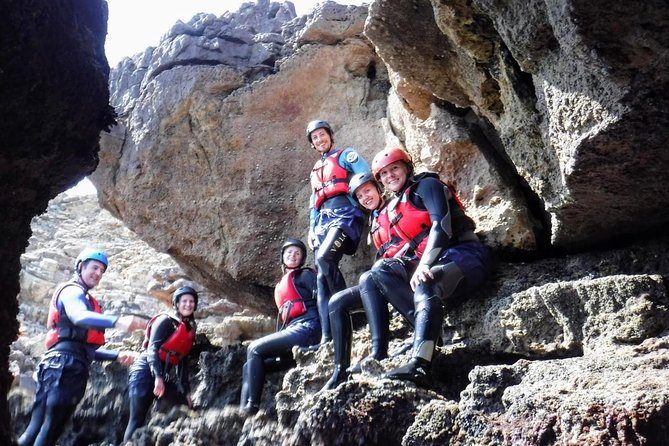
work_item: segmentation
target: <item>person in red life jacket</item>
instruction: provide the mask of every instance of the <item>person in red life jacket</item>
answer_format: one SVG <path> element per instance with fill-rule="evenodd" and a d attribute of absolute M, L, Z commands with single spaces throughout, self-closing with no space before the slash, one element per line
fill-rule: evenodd
<path fill-rule="evenodd" d="M 38 386 L 29 424 L 16 443 L 21 446 L 32 446 L 54 445 L 60 436 L 68 420 L 83 397 L 89 376 L 90 366 L 93 360 L 104 361 L 117 360 L 125 365 L 131 365 L 136 355 L 130 351 L 114 351 L 101 348 L 105 342 L 104 329 L 115 328 L 130 332 L 146 326 L 146 320 L 138 317 L 103 314 L 100 305 L 90 292 L 100 281 L 109 264 L 107 256 L 101 250 L 86 248 L 78 255 L 74 264 L 75 275 L 70 281 L 60 284 L 52 296 L 47 321 L 46 352 L 37 368 Z"/>
<path fill-rule="evenodd" d="M 349 369 L 352 339 L 352 330 L 351 313 L 363 310 L 362 293 L 379 293 L 372 280 L 371 270 L 360 275 L 359 284 L 336 293 L 330 301 L 328 307 L 334 347 L 334 369 L 333 374 L 321 390 L 330 390 L 347 380 L 351 373 L 360 373 L 359 364 Z M 381 192 L 381 187 L 370 172 L 355 174 L 349 184 L 350 193 L 362 207 L 370 211 L 370 236 L 377 250 L 376 259 L 391 258 L 405 254 L 408 245 L 392 229 L 387 214 L 386 204 Z M 370 356 L 378 360 L 386 358 L 388 354 L 389 333 L 384 337 L 373 338 Z M 379 306 L 378 311 L 368 313 L 371 318 L 367 321 L 372 326 L 389 323 L 388 306 Z M 395 306 L 412 327 L 414 323 L 413 301 L 406 300 L 396 302 Z M 386 333 L 374 328 L 371 333 Z M 373 299 L 369 296 L 366 300 Z"/>
<path fill-rule="evenodd" d="M 289 239 L 282 245 L 280 257 L 284 275 L 276 286 L 274 294 L 275 302 L 278 309 L 278 319 L 280 323 L 277 332 L 263 337 L 250 343 L 247 349 L 247 359 L 243 367 L 240 400 L 240 407 L 248 414 L 255 414 L 259 409 L 265 375 L 268 372 L 287 369 L 296 365 L 291 352 L 294 346 L 307 347 L 317 342 L 321 335 L 321 330 L 316 301 L 316 274 L 313 269 L 304 267 L 307 254 L 306 247 L 302 241 L 295 239 Z"/>
<path fill-rule="evenodd" d="M 174 405 L 185 404 L 192 408 L 190 392 L 188 357 L 195 339 L 196 327 L 194 316 L 198 302 L 198 293 L 191 287 L 185 286 L 177 289 L 172 293 L 173 314 L 161 313 L 153 317 L 148 325 L 144 343 L 144 349 L 129 371 L 128 386 L 130 405 L 130 414 L 123 441 L 129 441 L 135 430 L 144 425 L 147 413 L 155 398 L 163 399 Z"/>
<path fill-rule="evenodd" d="M 322 120 L 313 120 L 307 126 L 307 138 L 311 146 L 320 153 L 321 157 L 315 164 L 310 177 L 312 190 L 310 201 L 310 224 L 308 238 L 309 247 L 314 250 L 318 289 L 317 298 L 322 330 L 321 344 L 331 340 L 331 334 L 328 315 L 328 301 L 334 293 L 345 288 L 346 284 L 339 268 L 339 264 L 344 254 L 351 255 L 356 252 L 364 225 L 364 215 L 356 202 L 349 196 L 348 183 L 351 176 L 356 173 L 369 172 L 369 164 L 352 148 L 340 149 L 334 148 L 333 132 L 329 124 Z"/>
<path fill-rule="evenodd" d="M 373 159 L 372 170 L 375 176 L 394 197 L 386 207 L 393 228 L 402 240 L 410 244 L 415 255 L 411 258 L 392 259 L 377 264 L 372 270 L 373 279 L 380 293 L 369 299 L 363 295 L 365 311 L 373 313 L 388 302 L 394 305 L 397 300 L 407 300 L 408 283 L 413 294 L 413 302 L 415 309 L 415 326 L 412 355 L 408 363 L 388 372 L 385 376 L 392 379 L 406 379 L 421 385 L 427 385 L 430 379 L 431 363 L 436 345 L 441 335 L 444 311 L 459 302 L 484 282 L 491 273 L 491 257 L 489 249 L 482 244 L 474 232 L 475 224 L 466 214 L 464 208 L 452 187 L 442 182 L 436 174 L 428 172 L 414 175 L 412 162 L 408 154 L 399 147 L 380 151 Z M 376 327 L 386 331 L 388 327 Z"/>

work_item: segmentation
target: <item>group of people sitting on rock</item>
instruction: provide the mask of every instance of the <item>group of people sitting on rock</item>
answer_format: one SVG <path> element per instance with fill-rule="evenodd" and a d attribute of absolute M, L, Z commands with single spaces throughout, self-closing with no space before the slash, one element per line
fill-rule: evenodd
<path fill-rule="evenodd" d="M 431 172 L 415 174 L 411 156 L 401 148 L 384 149 L 374 156 L 371 166 L 352 148 L 338 149 L 334 147 L 334 133 L 327 121 L 315 120 L 308 124 L 306 132 L 308 143 L 321 154 L 311 173 L 310 219 L 307 244 L 313 251 L 316 270 L 304 267 L 308 248 L 298 239 L 288 239 L 281 248 L 281 264 L 285 273 L 275 290 L 275 299 L 283 329 L 250 343 L 244 365 L 240 403 L 245 412 L 252 414 L 258 412 L 265 375 L 269 368 L 293 366 L 292 347 L 316 347 L 332 341 L 334 349 L 334 371 L 322 389 L 333 389 L 361 370 L 360 363 L 350 367 L 352 335 L 352 312 L 364 309 L 371 336 L 371 357 L 380 361 L 388 357 L 390 330 L 389 303 L 413 329 L 411 356 L 405 364 L 386 373 L 386 378 L 412 381 L 419 385 L 429 385 L 432 359 L 441 336 L 444 310 L 469 294 L 487 278 L 491 270 L 490 250 L 482 244 L 475 233 L 475 223 L 467 214 L 453 187 Z M 344 255 L 355 254 L 364 230 L 366 212 L 368 216 L 369 234 L 377 250 L 376 261 L 359 279 L 357 285 L 347 288 L 339 264 Z"/>
<path fill-rule="evenodd" d="M 432 172 L 416 174 L 410 155 L 401 148 L 384 149 L 375 155 L 370 166 L 353 148 L 335 149 L 333 128 L 324 120 L 314 120 L 307 125 L 306 135 L 310 145 L 321 154 L 311 173 L 308 245 L 313 251 L 316 270 L 306 267 L 307 246 L 299 239 L 288 239 L 279 249 L 283 276 L 273 291 L 280 323 L 277 331 L 250 343 L 242 373 L 240 405 L 248 415 L 258 412 L 266 373 L 295 366 L 292 350 L 295 346 L 313 350 L 332 341 L 334 349 L 334 371 L 322 389 L 333 389 L 360 370 L 360 363 L 351 367 L 352 312 L 365 310 L 371 336 L 371 357 L 379 361 L 388 357 L 390 330 L 389 303 L 413 330 L 411 357 L 405 364 L 384 374 L 386 378 L 412 381 L 419 385 L 429 385 L 432 358 L 441 335 L 444 310 L 483 283 L 491 270 L 490 253 L 474 233 L 475 226 L 452 187 Z M 123 441 L 127 441 L 142 426 L 155 397 L 192 406 L 188 375 L 188 355 L 194 344 L 196 328 L 194 318 L 199 294 L 191 287 L 180 287 L 172 294 L 173 314 L 161 313 L 149 321 L 140 317 L 103 314 L 99 304 L 90 292 L 100 281 L 109 264 L 106 254 L 98 249 L 85 249 L 75 258 L 73 279 L 58 286 L 52 297 L 47 322 L 47 350 L 36 370 L 38 386 L 29 424 L 18 440 L 18 445 L 54 445 L 84 394 L 92 360 L 117 360 L 130 367 L 128 384 L 130 414 Z M 376 261 L 359 279 L 358 284 L 347 288 L 338 264 L 344 256 L 356 253 L 368 214 L 369 235 L 377 250 Z M 130 332 L 137 329 L 147 329 L 142 352 L 104 350 L 104 330 L 112 327 Z"/>

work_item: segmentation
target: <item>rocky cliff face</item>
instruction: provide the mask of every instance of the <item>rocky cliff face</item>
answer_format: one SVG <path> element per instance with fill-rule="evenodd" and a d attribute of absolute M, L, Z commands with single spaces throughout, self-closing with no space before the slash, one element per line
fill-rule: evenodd
<path fill-rule="evenodd" d="M 3 143 L 0 147 L 0 212 L 2 216 L 0 246 L 0 302 L 0 395 L 0 444 L 10 444 L 12 436 L 9 427 L 10 419 L 5 398 L 12 380 L 6 364 L 9 346 L 16 336 L 18 327 L 17 323 L 20 263 L 19 259 L 30 237 L 30 222 L 33 216 L 44 212 L 49 200 L 94 170 L 97 166 L 99 133 L 113 122 L 113 110 L 109 107 L 108 84 L 109 69 L 104 53 L 107 11 L 105 2 L 98 0 L 80 2 L 68 0 L 42 1 L 3 0 L 0 18 L 0 88 L 2 103 L 0 110 L 0 131 Z"/>
<path fill-rule="evenodd" d="M 111 99 L 120 116 L 119 124 L 101 138 L 100 165 L 93 176 L 102 205 L 156 250 L 170 254 L 187 275 L 209 289 L 213 300 L 228 299 L 231 305 L 267 313 L 269 292 L 276 277 L 276 251 L 283 238 L 306 235 L 309 169 L 315 158 L 304 137 L 305 122 L 319 116 L 334 125 L 336 144 L 356 147 L 368 160 L 384 146 L 403 145 L 422 169 L 435 170 L 455 185 L 478 226 L 479 235 L 498 253 L 497 273 L 480 293 L 448 313 L 430 390 L 381 379 L 382 373 L 406 360 L 404 356 L 362 363 L 363 374 L 331 391 L 318 392 L 331 370 L 331 347 L 308 353 L 294 352 L 299 366 L 285 374 L 272 374 L 259 416 L 246 419 L 236 408 L 244 347 L 215 338 L 215 327 L 205 333 L 214 342 L 198 344 L 199 363 L 192 378 L 197 410 L 156 411 L 134 440 L 141 444 L 337 445 L 612 444 L 662 444 L 667 439 L 669 334 L 667 203 L 667 154 L 662 145 L 667 135 L 667 69 L 669 8 L 665 2 L 529 2 L 375 0 L 366 9 L 326 3 L 309 16 L 296 18 L 292 7 L 263 0 L 220 18 L 202 14 L 170 30 L 160 45 L 121 63 L 111 74 Z M 85 430 L 68 429 L 67 442 L 114 443 L 124 427 L 108 420 L 125 420 L 124 370 L 110 365 L 95 369 L 92 387 L 73 421 Z M 371 253 L 365 248 L 345 265 L 349 282 L 370 265 Z M 354 361 L 365 356 L 370 346 L 366 329 L 355 332 Z M 17 424 L 24 420 L 28 398 L 15 393 L 11 404 Z M 395 318 L 393 348 L 411 333 Z"/>

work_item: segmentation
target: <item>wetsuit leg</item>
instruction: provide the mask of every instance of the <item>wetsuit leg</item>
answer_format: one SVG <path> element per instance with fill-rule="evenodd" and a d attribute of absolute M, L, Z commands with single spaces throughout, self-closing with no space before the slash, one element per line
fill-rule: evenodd
<path fill-rule="evenodd" d="M 402 315 L 405 320 L 412 328 L 415 327 L 415 317 L 414 294 L 409 284 L 410 278 L 415 269 L 416 263 L 407 260 L 399 259 L 381 259 L 375 263 L 371 270 L 374 283 L 384 299 L 388 302 Z"/>
<path fill-rule="evenodd" d="M 436 265 L 430 269 L 435 279 L 419 284 L 414 295 L 416 311 L 416 323 L 412 358 L 407 364 L 389 372 L 386 376 L 392 379 L 407 379 L 423 385 L 427 385 L 430 378 L 430 371 L 431 363 L 437 341 L 441 333 L 444 311 L 443 301 L 448 300 L 464 283 L 465 276 L 460 268 L 453 261 L 442 265 Z"/>
<path fill-rule="evenodd" d="M 31 418 L 28 426 L 18 440 L 18 446 L 29 446 L 33 445 L 34 441 L 38 434 L 43 424 L 46 410 L 46 402 L 43 398 L 42 400 L 36 400 L 33 405 L 31 412 Z"/>
<path fill-rule="evenodd" d="M 247 400 L 239 402 L 247 413 L 255 413 L 259 408 L 266 371 L 265 364 L 265 359 L 280 357 L 291 351 L 293 346 L 306 346 L 312 342 L 313 333 L 317 331 L 317 323 L 312 324 L 304 323 L 295 323 L 289 325 L 286 329 L 266 336 L 252 342 L 247 349 L 247 360 L 243 370 L 243 381 L 242 388 Z"/>
<path fill-rule="evenodd" d="M 72 405 L 51 405 L 47 401 L 44 421 L 38 435 L 33 444 L 33 446 L 53 446 L 61 435 L 68 420 L 76 408 L 76 404 Z"/>
<path fill-rule="evenodd" d="M 88 364 L 71 353 L 61 352 L 48 352 L 38 366 L 38 381 L 39 385 L 29 427 L 19 440 L 20 445 L 51 445 L 55 444 L 79 401 L 83 398 L 88 378 Z"/>
<path fill-rule="evenodd" d="M 145 425 L 146 416 L 153 401 L 154 397 L 152 393 L 147 394 L 149 395 L 139 396 L 134 396 L 130 397 L 130 412 L 128 424 L 125 431 L 123 441 L 125 442 L 130 440 L 135 430 Z"/>
<path fill-rule="evenodd" d="M 353 243 L 350 237 L 340 228 L 331 228 L 326 235 L 318 247 L 315 257 L 315 263 L 318 271 L 317 278 L 317 302 L 321 324 L 322 334 L 321 343 L 328 342 L 331 338 L 331 332 L 329 322 L 328 302 L 333 294 L 345 288 L 345 283 L 341 272 L 338 266 L 345 252 L 349 252 Z"/>
<path fill-rule="evenodd" d="M 370 356 L 378 360 L 385 359 L 387 355 L 390 334 L 389 331 L 389 317 L 388 304 L 379 291 L 375 282 L 371 271 L 367 271 L 361 275 L 359 283 L 362 300 L 369 326 L 371 338 L 371 351 Z"/>
<path fill-rule="evenodd" d="M 322 390 L 326 390 L 333 389 L 348 379 L 348 375 L 346 371 L 350 363 L 351 348 L 352 340 L 352 329 L 351 312 L 362 307 L 359 288 L 358 286 L 354 286 L 341 291 L 335 294 L 330 301 L 328 306 L 334 349 L 334 370 L 332 376 L 325 385 Z"/>

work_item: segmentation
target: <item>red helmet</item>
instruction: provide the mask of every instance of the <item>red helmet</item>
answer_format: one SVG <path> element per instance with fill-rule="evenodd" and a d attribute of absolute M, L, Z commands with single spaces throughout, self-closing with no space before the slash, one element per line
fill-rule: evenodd
<path fill-rule="evenodd" d="M 404 161 L 410 167 L 412 166 L 412 162 L 411 158 L 407 152 L 400 148 L 394 147 L 396 148 L 385 149 L 375 155 L 373 159 L 371 167 L 374 177 L 379 181 L 379 172 L 387 166 L 397 161 Z"/>

